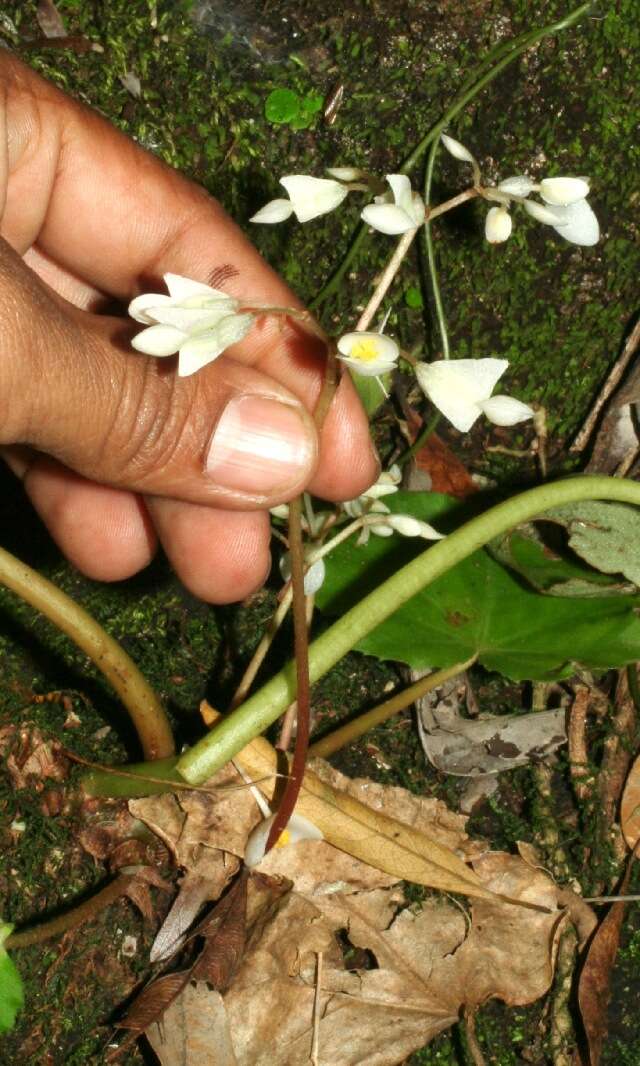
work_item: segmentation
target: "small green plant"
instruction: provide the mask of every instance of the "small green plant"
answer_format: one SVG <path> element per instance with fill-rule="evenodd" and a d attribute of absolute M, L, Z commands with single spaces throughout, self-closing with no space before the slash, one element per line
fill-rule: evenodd
<path fill-rule="evenodd" d="M 23 1004 L 23 990 L 20 976 L 13 962 L 4 947 L 5 942 L 11 933 L 13 926 L 0 921 L 0 1035 L 9 1031 L 13 1025 L 17 1014 Z"/>
<path fill-rule="evenodd" d="M 312 90 L 303 95 L 289 88 L 276 88 L 268 95 L 265 101 L 264 111 L 266 119 L 274 125 L 286 125 L 295 130 L 301 130 L 310 127 L 323 106 L 324 99 L 322 95 Z"/>

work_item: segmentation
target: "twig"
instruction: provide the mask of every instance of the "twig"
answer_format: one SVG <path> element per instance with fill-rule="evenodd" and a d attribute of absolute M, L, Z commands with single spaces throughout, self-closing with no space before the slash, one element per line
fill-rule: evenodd
<path fill-rule="evenodd" d="M 365 309 L 361 315 L 356 325 L 356 331 L 362 331 L 367 330 L 382 301 L 394 279 L 418 231 L 418 227 L 404 233 L 398 243 L 395 250 L 382 274 L 370 299 Z"/>
<path fill-rule="evenodd" d="M 376 707 L 312 744 L 309 750 L 309 756 L 326 758 L 356 740 L 400 711 L 409 706 L 428 692 L 437 688 L 450 678 L 462 673 L 474 662 L 477 655 L 466 661 L 428 675 Z"/>
<path fill-rule="evenodd" d="M 472 1059 L 475 1066 L 486 1066 L 486 1061 L 479 1044 L 477 1036 L 475 1020 L 475 1011 L 469 1010 L 464 1013 L 463 1025 L 464 1025 L 467 1046 Z"/>
<path fill-rule="evenodd" d="M 37 944 L 75 928 L 96 916 L 99 912 L 124 895 L 135 878 L 133 874 L 126 874 L 118 877 L 94 896 L 62 915 L 28 930 L 11 934 L 5 942 L 6 948 L 21 948 Z"/>
<path fill-rule="evenodd" d="M 640 315 L 625 343 L 621 354 L 611 370 L 586 420 L 570 448 L 570 452 L 579 453 L 583 451 L 588 443 L 602 409 L 619 383 L 640 342 Z"/>
<path fill-rule="evenodd" d="M 323 951 L 317 952 L 316 975 L 316 980 L 313 1007 L 313 1032 L 310 1059 L 310 1066 L 320 1066 L 319 1061 L 320 1014 L 320 999 L 322 978 L 323 962 Z"/>
<path fill-rule="evenodd" d="M 588 768 L 588 758 L 586 742 L 586 724 L 590 703 L 590 691 L 587 685 L 577 685 L 575 689 L 574 701 L 569 712 L 568 721 L 568 748 L 571 779 L 577 799 L 583 802 L 592 797 L 595 783 L 594 778 Z"/>
<path fill-rule="evenodd" d="M 550 1040 L 554 1066 L 572 1066 L 574 1059 L 575 1034 L 570 1007 L 574 972 L 577 960 L 577 935 L 573 925 L 569 924 L 560 938 L 556 967 L 556 973 L 551 1010 L 551 1023 Z"/>

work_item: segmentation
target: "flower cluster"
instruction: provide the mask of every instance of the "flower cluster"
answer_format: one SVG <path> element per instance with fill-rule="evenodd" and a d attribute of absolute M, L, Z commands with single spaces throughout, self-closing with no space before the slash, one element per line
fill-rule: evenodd
<path fill-rule="evenodd" d="M 239 301 L 210 286 L 173 273 L 166 273 L 163 278 L 170 294 L 146 294 L 138 296 L 129 305 L 129 314 L 138 322 L 148 326 L 131 340 L 132 346 L 140 352 L 158 357 L 164 357 L 179 353 L 178 376 L 191 375 L 216 358 L 227 348 L 244 338 L 254 323 L 254 314 L 239 312 Z"/>
<path fill-rule="evenodd" d="M 558 177 L 544 178 L 538 184 L 526 175 L 516 175 L 500 182 L 497 186 L 483 188 L 480 183 L 480 171 L 478 163 L 470 151 L 458 141 L 444 133 L 441 139 L 446 149 L 457 159 L 470 164 L 473 169 L 474 183 L 484 198 L 497 204 L 488 211 L 485 224 L 485 237 L 491 243 L 503 243 L 511 235 L 513 224 L 510 208 L 513 203 L 521 204 L 530 216 L 536 220 L 553 228 L 558 234 L 571 243 L 583 246 L 591 246 L 597 243 L 600 234 L 598 221 L 587 200 L 590 189 L 588 179 L 579 177 Z M 543 202 L 528 198 L 533 193 L 538 193 Z"/>
<path fill-rule="evenodd" d="M 370 519 L 363 526 L 358 540 L 358 544 L 366 544 L 371 533 L 383 537 L 389 537 L 396 531 L 404 536 L 435 540 L 444 538 L 433 526 L 410 515 L 392 514 L 388 506 L 382 502 L 382 498 L 397 491 L 401 480 L 401 470 L 395 463 L 388 471 L 382 473 L 374 484 L 359 497 L 341 504 L 341 508 L 349 517 Z"/>

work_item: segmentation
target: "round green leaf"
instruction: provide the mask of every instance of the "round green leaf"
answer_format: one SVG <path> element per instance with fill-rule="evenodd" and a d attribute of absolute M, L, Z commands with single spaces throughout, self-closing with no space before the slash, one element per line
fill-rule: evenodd
<path fill-rule="evenodd" d="M 289 124 L 298 117 L 300 111 L 301 103 L 299 96 L 295 91 L 284 88 L 279 88 L 272 91 L 266 98 L 264 112 L 268 121 L 275 124 Z"/>

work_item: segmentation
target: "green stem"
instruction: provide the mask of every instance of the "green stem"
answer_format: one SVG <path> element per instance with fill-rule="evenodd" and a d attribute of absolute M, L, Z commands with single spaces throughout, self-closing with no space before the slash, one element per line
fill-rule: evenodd
<path fill-rule="evenodd" d="M 367 733 L 445 682 L 461 673 L 474 663 L 476 655 L 465 662 L 431 673 L 372 709 L 340 727 L 311 745 L 309 749 L 309 758 L 318 757 L 327 758 L 349 744 L 354 742 Z"/>
<path fill-rule="evenodd" d="M 428 549 L 398 571 L 352 608 L 317 639 L 309 648 L 310 681 L 314 683 L 363 638 L 418 592 L 495 537 L 555 506 L 587 499 L 613 500 L 640 505 L 640 484 L 626 479 L 583 476 L 536 487 L 493 507 Z M 273 722 L 295 698 L 295 664 L 290 663 L 242 706 L 216 726 L 212 731 L 179 759 L 176 770 L 190 783 L 201 784 Z"/>
<path fill-rule="evenodd" d="M 90 657 L 113 687 L 128 711 L 138 734 L 145 758 L 150 760 L 172 755 L 175 750 L 170 724 L 156 694 L 133 662 L 119 644 L 105 632 L 92 616 L 51 582 L 0 547 L 0 582 L 42 613 L 59 629 L 72 639 L 82 651 Z"/>
<path fill-rule="evenodd" d="M 424 136 L 399 169 L 399 173 L 409 173 L 430 145 L 439 138 L 440 134 L 474 97 L 493 81 L 498 74 L 530 47 L 547 37 L 558 33 L 578 22 L 593 6 L 593 2 L 587 2 L 579 6 L 562 19 L 539 29 L 526 32 L 492 49 L 464 83 L 460 92 L 438 122 Z M 315 311 L 341 284 L 343 279 L 353 263 L 368 233 L 368 228 L 363 222 L 356 231 L 350 247 L 344 259 L 309 305 Z"/>
<path fill-rule="evenodd" d="M 442 350 L 442 356 L 445 360 L 450 358 L 450 348 L 447 325 L 441 294 L 433 242 L 431 221 L 428 215 L 424 227 L 424 236 L 427 255 L 428 270 L 438 328 L 440 335 Z M 428 209 L 430 203 L 432 180 L 435 161 L 440 143 L 436 140 L 432 144 L 428 160 L 425 177 L 424 192 L 425 203 Z"/>

